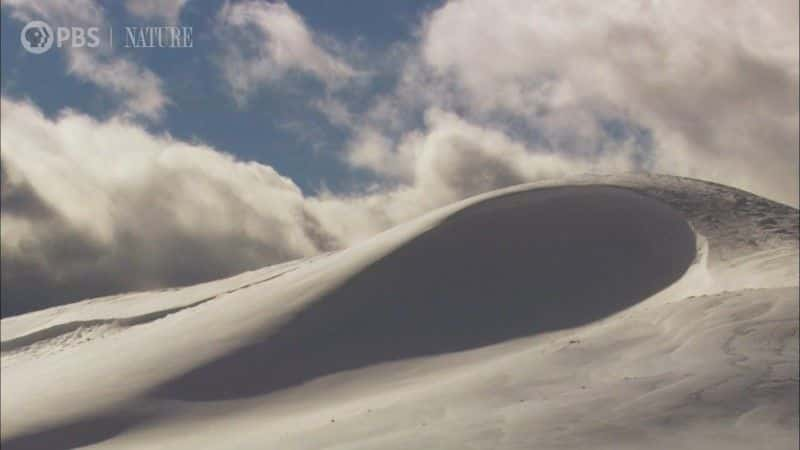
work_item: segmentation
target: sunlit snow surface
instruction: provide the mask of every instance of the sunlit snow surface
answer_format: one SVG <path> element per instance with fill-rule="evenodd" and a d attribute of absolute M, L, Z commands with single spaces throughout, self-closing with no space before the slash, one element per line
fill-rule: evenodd
<path fill-rule="evenodd" d="M 659 176 L 589 177 L 517 187 L 466 200 L 384 233 L 351 249 L 267 268 L 187 288 L 104 297 L 2 320 L 2 448 L 241 449 L 561 449 L 696 448 L 789 449 L 798 448 L 798 211 L 731 188 L 692 180 Z"/>

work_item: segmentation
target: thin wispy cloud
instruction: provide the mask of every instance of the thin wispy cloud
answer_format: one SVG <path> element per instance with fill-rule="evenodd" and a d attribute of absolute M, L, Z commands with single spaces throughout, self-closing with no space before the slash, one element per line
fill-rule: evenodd
<path fill-rule="evenodd" d="M 66 46 L 67 73 L 77 78 L 91 83 L 110 94 L 120 104 L 120 113 L 126 115 L 140 117 L 150 120 L 158 119 L 162 114 L 169 101 L 161 79 L 152 71 L 116 53 L 105 44 L 95 48 Z M 13 17 L 22 22 L 28 22 L 34 20 L 43 20 L 54 27 L 97 27 L 105 29 L 108 23 L 104 9 L 100 4 L 92 0 L 76 0 L 45 2 L 33 0 L 9 0 L 2 5 L 11 8 Z"/>
<path fill-rule="evenodd" d="M 177 23 L 182 9 L 189 0 L 125 0 L 125 7 L 128 13 L 141 18 L 148 19 L 163 19 L 166 23 L 173 24 Z"/>
<path fill-rule="evenodd" d="M 312 76 L 331 87 L 341 84 L 357 72 L 344 61 L 319 46 L 312 31 L 308 28 L 303 19 L 286 4 L 255 1 L 248 1 L 243 3 L 226 4 L 219 13 L 217 20 L 220 35 L 224 42 L 224 50 L 219 63 L 224 77 L 230 86 L 233 95 L 239 103 L 245 103 L 248 97 L 261 87 L 282 80 L 290 71 L 298 71 Z"/>

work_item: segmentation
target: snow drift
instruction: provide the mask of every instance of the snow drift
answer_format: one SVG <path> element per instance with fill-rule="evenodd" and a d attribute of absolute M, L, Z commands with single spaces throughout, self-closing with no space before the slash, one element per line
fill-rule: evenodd
<path fill-rule="evenodd" d="M 644 299 L 675 281 L 687 269 L 695 254 L 694 234 L 679 214 L 660 202 L 618 188 L 594 186 L 554 188 L 504 195 L 451 214 L 437 226 L 418 235 L 349 278 L 346 283 L 322 295 L 277 332 L 256 343 L 196 369 L 159 389 L 160 395 L 185 399 L 220 399 L 266 393 L 324 375 L 386 361 L 478 348 L 515 338 L 572 327 L 598 320 Z"/>
<path fill-rule="evenodd" d="M 600 448 L 797 447 L 797 210 L 723 186 L 670 177 L 592 177 L 517 187 L 476 197 L 441 209 L 344 251 L 249 272 L 232 278 L 181 289 L 100 298 L 2 320 L 2 439 L 4 448 L 71 448 L 89 445 L 112 448 Z"/>

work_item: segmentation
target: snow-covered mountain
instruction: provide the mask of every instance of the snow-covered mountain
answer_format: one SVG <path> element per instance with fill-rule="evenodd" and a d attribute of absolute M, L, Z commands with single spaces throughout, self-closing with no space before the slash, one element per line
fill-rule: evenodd
<path fill-rule="evenodd" d="M 593 176 L 520 186 L 471 198 L 387 231 L 352 248 L 191 287 L 98 298 L 2 320 L 2 441 L 4 449 L 56 449 L 80 447 L 127 449 L 657 449 L 790 449 L 798 447 L 798 210 L 732 188 L 673 176 Z"/>

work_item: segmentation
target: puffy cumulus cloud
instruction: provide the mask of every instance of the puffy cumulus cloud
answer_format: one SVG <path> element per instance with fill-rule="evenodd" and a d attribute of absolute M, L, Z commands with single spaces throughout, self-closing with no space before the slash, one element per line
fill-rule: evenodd
<path fill-rule="evenodd" d="M 66 53 L 67 69 L 70 74 L 82 80 L 92 83 L 114 95 L 119 101 L 121 106 L 120 113 L 125 115 L 153 119 L 160 117 L 169 100 L 164 92 L 162 80 L 153 72 L 117 54 L 104 43 L 100 47 L 96 48 L 66 46 L 62 50 Z M 107 22 L 103 8 L 93 0 L 38 1 L 34 0 L 8 0 L 3 3 L 3 7 L 10 7 L 11 16 L 22 22 L 33 20 L 43 20 L 52 26 L 79 27 L 103 27 Z"/>
<path fill-rule="evenodd" d="M 242 3 L 226 4 L 218 14 L 217 22 L 225 49 L 220 58 L 220 64 L 224 77 L 231 87 L 234 97 L 241 103 L 245 102 L 248 96 L 262 85 L 274 82 L 284 77 L 289 71 L 296 70 L 312 75 L 331 87 L 341 84 L 356 73 L 346 62 L 336 57 L 318 45 L 311 30 L 307 27 L 303 19 L 284 2 L 275 3 L 256 1 L 247 1 Z"/>
<path fill-rule="evenodd" d="M 429 15 L 422 29 L 421 58 L 439 77 L 446 79 L 473 114 L 503 113 L 540 125 L 554 125 L 568 136 L 581 134 L 590 141 L 597 135 L 586 118 L 604 116 L 639 124 L 653 133 L 657 170 L 717 180 L 797 205 L 798 166 L 798 3 L 792 0 L 695 2 L 690 0 L 645 2 L 628 0 L 592 1 L 463 0 L 450 2 Z"/>
<path fill-rule="evenodd" d="M 94 296 L 137 289 L 189 284 L 345 246 L 439 206 L 478 193 L 518 183 L 586 171 L 616 171 L 630 168 L 630 158 L 623 152 L 594 159 L 575 159 L 532 149 L 498 131 L 470 123 L 449 112 L 433 109 L 426 114 L 424 128 L 404 135 L 398 144 L 375 149 L 377 161 L 388 153 L 398 156 L 395 183 L 348 196 L 326 192 L 305 196 L 294 183 L 263 164 L 240 161 L 223 152 L 200 144 L 183 142 L 164 135 L 154 135 L 123 119 L 100 121 L 68 110 L 51 120 L 31 104 L 3 99 L 0 120 L 0 158 L 2 162 L 2 309 L 4 316 Z"/>
<path fill-rule="evenodd" d="M 303 195 L 292 181 L 281 176 L 268 166 L 238 161 L 229 155 L 204 146 L 177 141 L 167 136 L 154 136 L 129 123 L 117 119 L 101 122 L 70 111 L 51 121 L 29 104 L 2 100 L 2 108 L 2 288 L 3 314 L 8 314 L 88 296 L 137 289 L 192 283 L 279 261 L 310 255 L 333 247 L 336 241 L 325 234 L 305 205 Z"/>
<path fill-rule="evenodd" d="M 153 19 L 160 18 L 165 20 L 169 23 L 173 24 L 177 23 L 181 11 L 188 0 L 126 0 L 125 7 L 130 14 L 147 19 Z"/>

